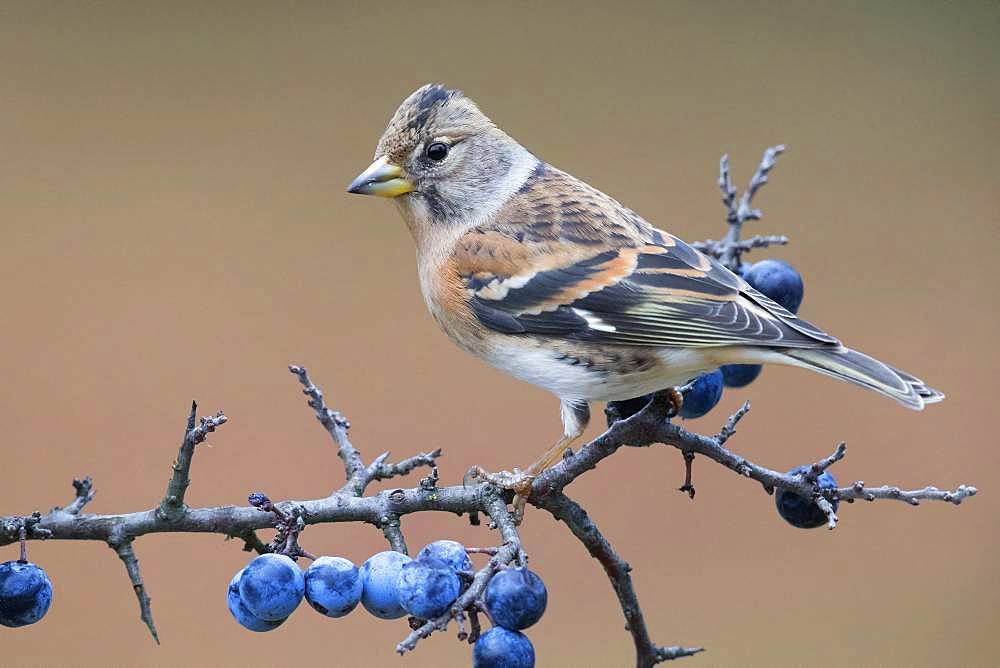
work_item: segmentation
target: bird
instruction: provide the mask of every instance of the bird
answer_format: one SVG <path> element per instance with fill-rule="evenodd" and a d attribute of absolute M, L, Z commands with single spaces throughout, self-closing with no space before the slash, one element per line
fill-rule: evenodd
<path fill-rule="evenodd" d="M 557 395 L 563 435 L 533 465 L 498 478 L 523 497 L 536 476 L 555 463 L 588 426 L 591 402 L 623 400 L 678 386 L 725 364 L 780 364 L 808 369 L 869 389 L 916 411 L 945 397 L 914 376 L 843 345 L 838 339 L 780 306 L 711 257 L 655 226 L 610 196 L 538 158 L 501 129 L 464 93 L 440 84 L 426 84 L 402 101 L 377 144 L 373 162 L 350 183 L 347 192 L 391 198 L 415 241 L 420 288 L 430 314 L 457 345 L 496 368 Z"/>

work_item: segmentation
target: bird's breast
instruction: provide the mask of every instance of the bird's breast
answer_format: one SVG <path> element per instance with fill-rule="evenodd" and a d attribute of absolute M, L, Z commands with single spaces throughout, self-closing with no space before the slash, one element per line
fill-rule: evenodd
<path fill-rule="evenodd" d="M 441 262 L 434 262 L 432 258 L 418 257 L 418 267 L 421 290 L 428 310 L 439 326 L 452 340 L 462 348 L 481 357 L 486 357 L 490 345 L 491 334 L 479 323 L 471 309 L 465 287 L 451 261 L 447 259 Z"/>

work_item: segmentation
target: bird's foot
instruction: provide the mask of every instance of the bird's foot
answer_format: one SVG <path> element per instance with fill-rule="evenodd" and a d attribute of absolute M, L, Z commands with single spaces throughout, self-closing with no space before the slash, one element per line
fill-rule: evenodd
<path fill-rule="evenodd" d="M 473 484 L 480 484 L 484 482 L 488 482 L 506 490 L 519 491 L 524 489 L 526 485 L 530 490 L 530 485 L 536 476 L 523 472 L 517 468 L 512 471 L 489 472 L 479 466 L 472 466 L 463 478 L 463 484 L 467 486 Z"/>
<path fill-rule="evenodd" d="M 463 478 L 463 485 L 478 484 L 487 482 L 503 489 L 515 492 L 513 503 L 513 519 L 518 526 L 522 521 L 527 499 L 531 494 L 532 486 L 537 474 L 522 471 L 516 468 L 512 471 L 489 472 L 479 466 L 472 466 Z"/>

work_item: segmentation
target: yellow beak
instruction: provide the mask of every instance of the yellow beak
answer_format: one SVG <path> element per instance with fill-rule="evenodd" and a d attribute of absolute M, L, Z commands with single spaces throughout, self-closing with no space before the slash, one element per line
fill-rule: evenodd
<path fill-rule="evenodd" d="M 401 167 L 389 162 L 387 157 L 383 156 L 374 161 L 370 166 L 354 179 L 348 187 L 347 192 L 357 194 L 372 195 L 384 197 L 396 197 L 415 190 L 415 185 L 409 180 Z"/>

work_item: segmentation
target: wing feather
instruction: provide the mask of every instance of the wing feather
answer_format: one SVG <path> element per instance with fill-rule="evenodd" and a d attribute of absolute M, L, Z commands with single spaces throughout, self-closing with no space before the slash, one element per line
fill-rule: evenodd
<path fill-rule="evenodd" d="M 559 171 L 549 168 L 533 176 L 509 210 L 500 213 L 496 222 L 472 230 L 459 239 L 453 259 L 475 316 L 484 327 L 507 334 L 531 334 L 620 345 L 689 347 L 745 345 L 792 348 L 838 347 L 838 340 L 781 307 L 717 262 L 675 237 L 656 229 L 614 200 Z M 574 240 L 587 238 L 587 245 Z"/>

